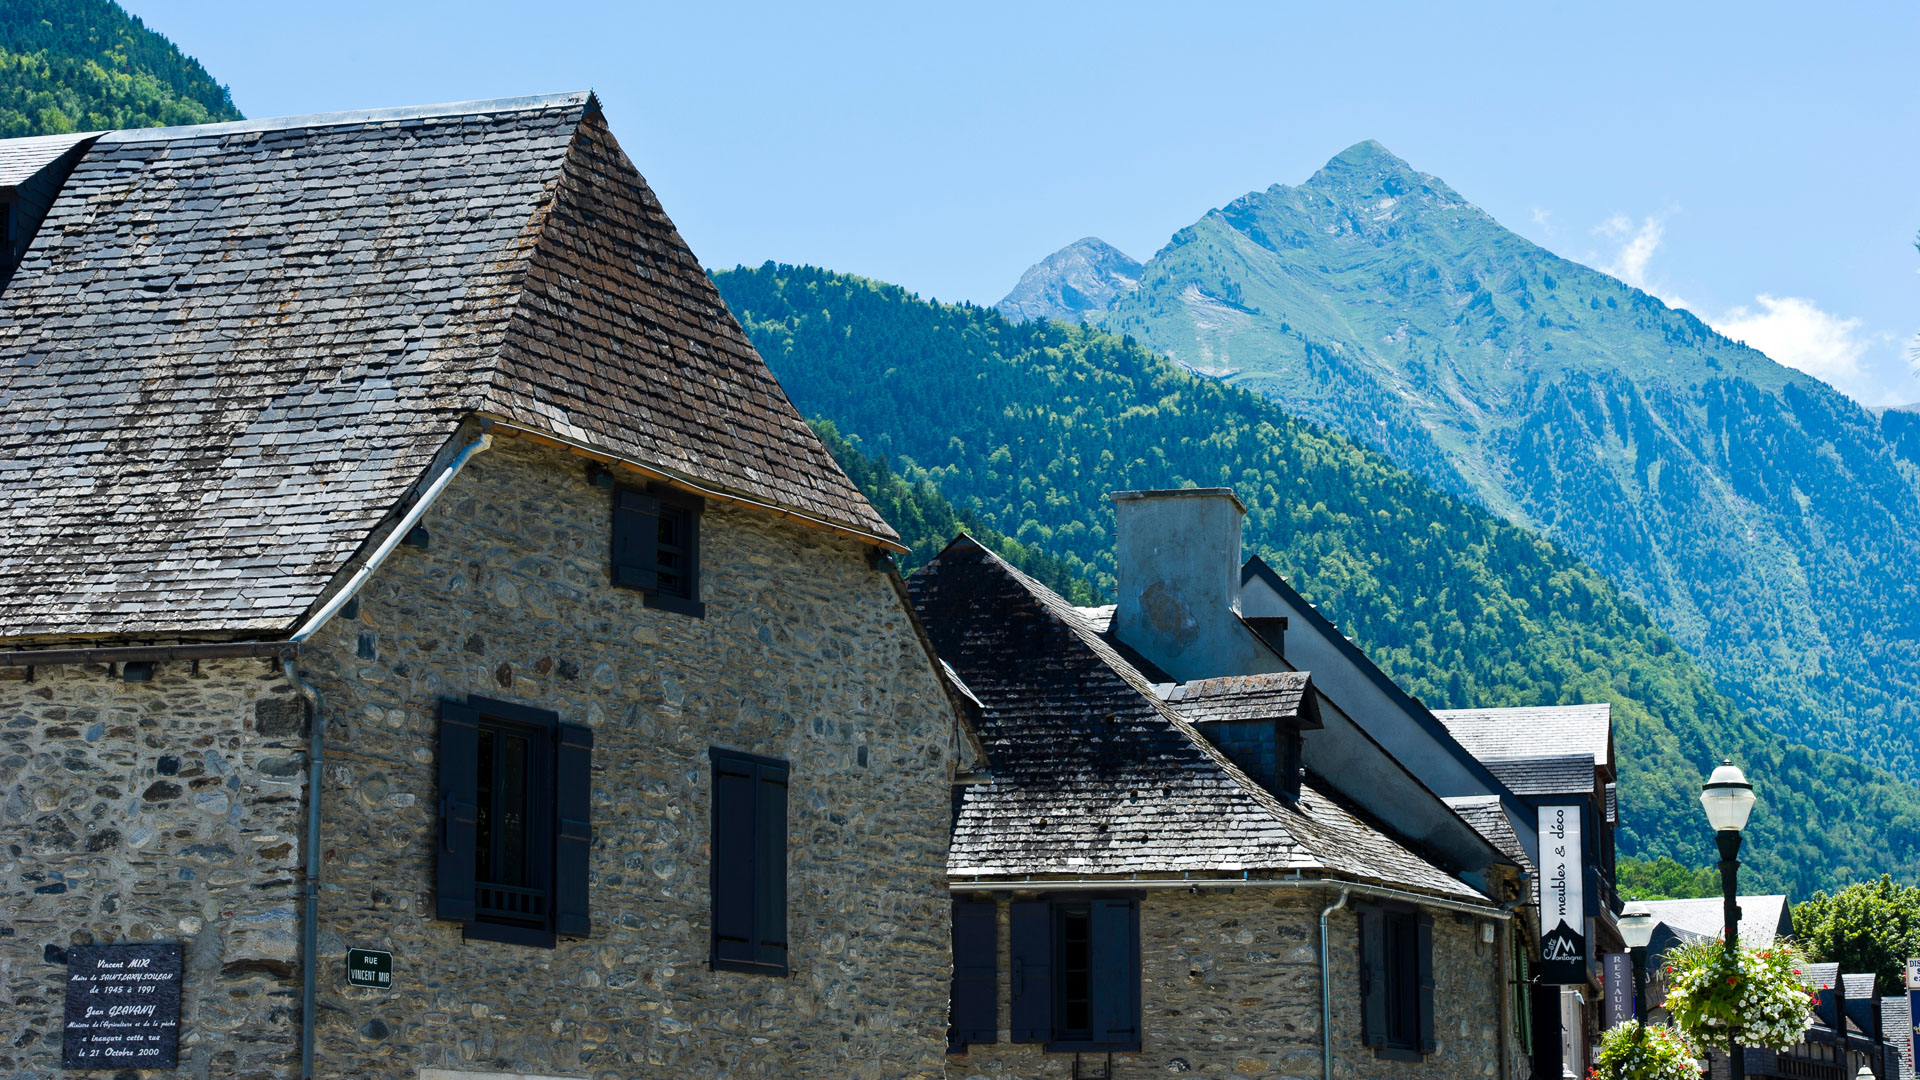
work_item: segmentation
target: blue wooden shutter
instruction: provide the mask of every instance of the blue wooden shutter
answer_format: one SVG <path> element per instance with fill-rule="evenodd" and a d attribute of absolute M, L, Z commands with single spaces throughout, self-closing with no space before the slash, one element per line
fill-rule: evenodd
<path fill-rule="evenodd" d="M 477 836 L 478 712 L 462 703 L 447 701 L 441 702 L 438 738 L 440 816 L 436 854 L 436 918 L 465 922 L 475 919 L 475 885 Z"/>
<path fill-rule="evenodd" d="M 588 882 L 592 833 L 590 821 L 592 731 L 584 726 L 562 723 L 556 725 L 555 754 L 555 847 L 553 894 L 554 932 L 562 936 L 585 938 L 590 934 Z"/>
<path fill-rule="evenodd" d="M 1385 921 L 1384 913 L 1376 909 L 1364 908 L 1356 911 L 1359 927 L 1363 1041 L 1375 1049 L 1385 1048 L 1388 1032 L 1388 998 Z"/>
<path fill-rule="evenodd" d="M 1050 1040 L 1052 1023 L 1051 944 L 1051 905 L 1044 901 L 1020 901 L 1010 904 L 1011 1041 L 1017 1043 L 1038 1043 Z"/>
<path fill-rule="evenodd" d="M 1433 921 L 1431 914 L 1421 912 L 1416 916 L 1417 934 L 1418 1021 L 1418 1047 L 1423 1054 L 1437 1050 L 1434 1009 L 1434 977 L 1432 951 Z"/>
<path fill-rule="evenodd" d="M 786 915 L 786 849 L 787 845 L 786 804 L 788 772 L 784 766 L 763 763 L 756 766 L 756 826 L 754 872 L 756 962 L 785 970 L 788 958 Z"/>
<path fill-rule="evenodd" d="M 753 963 L 757 954 L 755 926 L 754 880 L 757 768 L 750 762 L 717 756 L 714 760 L 711 896 L 714 960 Z"/>
<path fill-rule="evenodd" d="M 1135 902 L 1130 900 L 1094 900 L 1090 906 L 1090 939 L 1091 945 L 1090 990 L 1091 1041 L 1097 1045 L 1124 1047 L 1137 1045 L 1139 1040 L 1139 1017 L 1138 990 L 1140 978 Z"/>
<path fill-rule="evenodd" d="M 615 492 L 615 507 L 612 546 L 613 577 L 616 584 L 649 591 L 657 589 L 658 545 L 660 505 L 657 499 L 642 492 L 620 489 Z"/>
<path fill-rule="evenodd" d="M 950 1011 L 949 1052 L 958 1052 L 971 1044 L 992 1044 L 997 1040 L 996 993 L 997 955 L 997 905 L 991 901 L 955 901 L 952 906 L 953 970 Z"/>

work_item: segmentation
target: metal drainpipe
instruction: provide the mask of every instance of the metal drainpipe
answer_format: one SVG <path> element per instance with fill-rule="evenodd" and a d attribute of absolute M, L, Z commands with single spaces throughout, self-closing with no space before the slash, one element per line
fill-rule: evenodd
<path fill-rule="evenodd" d="M 307 828 L 305 842 L 305 892 L 302 933 L 302 975 L 300 1073 L 302 1080 L 312 1080 L 314 1072 L 318 926 L 318 886 L 320 874 L 321 790 L 323 755 L 324 714 L 320 695 L 314 687 L 300 678 L 295 660 L 290 657 L 283 660 L 283 671 L 287 679 L 307 697 L 313 707 L 310 727 Z"/>
<path fill-rule="evenodd" d="M 299 677 L 295 659 L 283 658 L 283 673 L 310 701 L 314 709 L 310 729 L 305 888 L 302 935 L 302 1017 L 300 1055 L 300 1080 L 311 1080 L 314 1076 L 318 951 L 322 773 L 324 758 L 324 715 L 319 691 Z M 354 596 L 423 516 L 470 458 L 491 447 L 490 422 L 483 424 L 481 436 L 461 450 L 405 514 L 354 576 L 288 640 L 296 645 L 307 641 Z"/>
<path fill-rule="evenodd" d="M 1330 964 L 1328 943 L 1330 914 L 1346 906 L 1351 890 L 1343 888 L 1338 899 L 1332 904 L 1322 910 L 1319 921 L 1320 941 L 1320 969 L 1323 1059 L 1323 1080 L 1332 1080 L 1332 1046 L 1330 988 Z"/>
<path fill-rule="evenodd" d="M 484 424 L 482 434 L 458 453 L 442 472 L 421 495 L 352 578 L 290 637 L 290 642 L 301 643 L 309 639 L 347 603 L 351 600 L 416 525 L 456 475 L 471 457 L 491 447 L 490 422 Z"/>

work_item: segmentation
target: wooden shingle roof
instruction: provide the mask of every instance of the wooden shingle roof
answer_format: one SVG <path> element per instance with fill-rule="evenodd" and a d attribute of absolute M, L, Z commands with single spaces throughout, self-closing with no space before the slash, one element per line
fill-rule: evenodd
<path fill-rule="evenodd" d="M 0 554 L 0 640 L 86 635 L 273 634 L 290 631 L 375 528 L 402 502 L 469 415 L 505 419 L 720 491 L 886 540 L 895 537 L 802 422 L 585 92 L 528 99 L 100 134 L 68 176 L 0 303 Z M 56 148 L 35 145 L 17 155 L 25 163 Z"/>
<path fill-rule="evenodd" d="M 1370 823 L 1359 811 L 1325 794 L 1309 777 L 1296 804 L 1284 803 L 1245 775 L 1214 748 L 1065 600 L 963 536 L 908 580 L 913 602 L 940 654 L 955 668 L 982 705 L 981 737 L 993 765 L 987 782 L 965 786 L 950 848 L 948 873 L 955 878 L 1039 874 L 1091 875 L 1304 870 L 1475 899 L 1485 898 Z"/>

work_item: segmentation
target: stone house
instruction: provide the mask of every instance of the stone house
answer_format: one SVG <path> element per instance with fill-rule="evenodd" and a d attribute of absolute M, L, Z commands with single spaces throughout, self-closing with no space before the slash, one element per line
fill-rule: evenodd
<path fill-rule="evenodd" d="M 0 193 L 51 192 L 6 206 L 15 247 L 0 329 L 0 836 L 0 1075 L 51 1078 L 67 1062 L 192 1077 L 929 1077 L 942 1074 L 949 967 L 945 866 L 953 776 L 979 764 L 972 737 L 887 556 L 898 542 L 796 415 L 586 93 L 66 138 L 0 151 Z M 130 1014 L 90 1004 L 114 992 L 149 994 Z"/>
<path fill-rule="evenodd" d="M 1191 491 L 1121 495 L 1119 602 L 1114 609 L 1077 609 L 964 536 L 908 581 L 927 631 L 973 701 L 991 772 L 958 790 L 948 871 L 955 904 L 950 1078 L 1094 1077 L 1166 1072 L 1259 1077 L 1522 1077 L 1530 1072 L 1511 1013 L 1513 909 L 1523 898 L 1519 867 L 1316 689 L 1316 673 L 1292 669 L 1269 640 L 1273 630 L 1238 615 L 1238 511 L 1229 492 Z M 1172 562 L 1191 570 L 1141 577 Z"/>

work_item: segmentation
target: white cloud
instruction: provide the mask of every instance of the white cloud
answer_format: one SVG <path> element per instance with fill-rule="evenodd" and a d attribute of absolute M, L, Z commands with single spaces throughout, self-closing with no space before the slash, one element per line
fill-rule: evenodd
<path fill-rule="evenodd" d="M 1542 232 L 1542 234 L 1550 237 L 1554 235 L 1556 231 L 1551 222 L 1551 211 L 1540 207 L 1536 206 L 1531 209 L 1531 220 Z"/>
<path fill-rule="evenodd" d="M 1873 342 L 1871 336 L 1861 333 L 1861 319 L 1840 317 L 1824 311 L 1809 299 L 1760 294 L 1756 299 L 1762 311 L 1739 305 L 1710 321 L 1716 330 L 1728 337 L 1745 342 L 1773 359 L 1841 387 L 1863 376 L 1862 360 Z"/>
<path fill-rule="evenodd" d="M 1593 229 L 1593 234 L 1617 245 L 1611 258 L 1599 257 L 1591 260 L 1599 269 L 1662 300 L 1671 307 L 1692 309 L 1721 334 L 1757 349 L 1775 361 L 1814 376 L 1863 401 L 1899 395 L 1900 390 L 1883 384 L 1884 377 L 1870 353 L 1876 346 L 1890 343 L 1890 337 L 1864 332 L 1859 318 L 1845 318 L 1823 310 L 1810 298 L 1759 294 L 1753 306 L 1736 305 L 1715 316 L 1664 289 L 1651 278 L 1653 257 L 1661 247 L 1666 215 L 1633 219 L 1625 215 L 1615 215 Z M 1920 352 L 1915 353 L 1915 367 L 1920 370 Z"/>
<path fill-rule="evenodd" d="M 1601 270 L 1642 291 L 1654 292 L 1647 279 L 1648 266 L 1663 237 L 1664 219 L 1648 216 L 1636 226 L 1632 220 L 1624 215 L 1615 215 L 1594 229 L 1594 233 L 1616 241 L 1620 246 L 1612 260 L 1600 266 Z"/>

